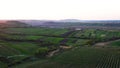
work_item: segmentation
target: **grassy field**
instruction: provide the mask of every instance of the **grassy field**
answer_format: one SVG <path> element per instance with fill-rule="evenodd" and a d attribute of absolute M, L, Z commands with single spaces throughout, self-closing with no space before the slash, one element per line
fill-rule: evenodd
<path fill-rule="evenodd" d="M 86 38 L 91 39 L 95 39 L 99 41 L 102 41 L 116 38 L 120 38 L 120 32 L 116 30 L 117 31 L 111 31 L 107 30 L 109 31 L 105 30 L 101 30 L 91 29 L 86 29 L 88 30 L 84 30 L 76 32 L 74 35 L 71 36 L 75 37 Z"/>
<path fill-rule="evenodd" d="M 0 46 L 0 55 L 11 55 L 24 54 L 33 54 L 36 50 L 36 49 L 40 48 L 39 47 L 37 43 L 23 42 L 2 42 Z"/>
<path fill-rule="evenodd" d="M 42 28 L 9 28 L 5 30 L 7 33 L 14 34 L 22 34 L 35 35 L 46 35 L 59 36 L 64 33 L 68 31 L 67 29 L 56 29 Z"/>
<path fill-rule="evenodd" d="M 35 51 L 40 47 L 36 45 L 39 45 L 35 43 L 25 42 L 8 42 L 9 46 L 19 51 L 20 52 L 22 53 L 20 54 L 29 54 L 27 55 L 31 54 L 30 55 L 35 53 Z"/>
<path fill-rule="evenodd" d="M 69 51 L 67 51 L 59 55 L 55 56 L 50 59 L 42 61 L 41 60 L 39 61 L 29 63 L 20 65 L 15 67 L 16 68 L 22 68 L 20 67 L 25 68 L 119 68 L 120 66 L 120 62 L 119 64 L 120 58 L 120 54 L 119 49 L 109 48 L 99 48 L 83 47 L 78 47 L 73 49 L 72 49 Z"/>
<path fill-rule="evenodd" d="M 23 61 L 21 63 L 16 65 L 17 66 L 13 66 L 13 68 L 119 68 L 120 62 L 120 50 L 119 46 L 120 46 L 120 40 L 111 42 L 107 45 L 110 47 L 93 47 L 94 43 L 98 42 L 102 42 L 115 40 L 120 38 L 120 32 L 116 30 L 106 30 L 88 29 L 84 29 L 80 31 L 73 31 L 66 29 L 40 28 L 6 28 L 5 30 L 4 28 L 5 35 L 4 33 L 0 34 L 0 56 L 7 58 L 5 59 L 10 59 L 11 64 L 12 63 L 15 63 L 21 61 L 21 60 Z M 52 57 L 48 58 L 47 59 L 46 55 L 55 50 L 59 51 L 54 55 Z M 26 59 L 28 57 L 36 58 L 39 60 L 35 61 L 31 61 L 29 58 L 27 62 L 22 59 Z M 68 49 L 60 48 L 60 46 L 64 46 L 68 47 L 70 46 L 74 48 Z M 4 68 L 1 65 L 5 66 L 6 64 L 7 63 L 0 62 L 0 65 L 1 67 L 0 68 Z M 41 55 L 45 55 L 44 57 L 40 58 Z M 44 53 L 46 54 L 41 54 Z"/>
<path fill-rule="evenodd" d="M 120 46 L 120 40 L 116 41 L 114 41 L 108 44 L 108 45 L 113 46 Z"/>
<path fill-rule="evenodd" d="M 9 46 L 10 45 L 6 42 L 2 41 L 0 43 L 0 55 L 5 56 L 17 55 L 21 53 L 17 50 Z"/>

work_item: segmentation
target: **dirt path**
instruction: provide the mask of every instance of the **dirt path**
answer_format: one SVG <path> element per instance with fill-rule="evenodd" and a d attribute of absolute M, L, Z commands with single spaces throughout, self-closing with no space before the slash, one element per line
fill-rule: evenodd
<path fill-rule="evenodd" d="M 62 49 L 69 49 L 73 47 L 69 46 L 59 46 L 61 47 L 57 49 L 48 53 L 47 57 L 51 57 L 55 55 L 57 53 Z"/>
<path fill-rule="evenodd" d="M 116 39 L 118 40 L 104 42 L 101 42 L 94 44 L 94 47 L 101 47 L 106 46 L 112 42 L 116 41 L 120 41 L 120 39 Z M 57 49 L 48 53 L 47 57 L 51 57 L 56 53 L 60 51 L 60 49 Z M 60 46 L 60 48 L 64 49 L 68 49 L 72 47 L 68 46 Z"/>
<path fill-rule="evenodd" d="M 60 51 L 60 49 L 59 49 L 52 51 L 48 53 L 47 57 L 51 57 L 56 53 Z"/>
<path fill-rule="evenodd" d="M 106 46 L 111 43 L 115 41 L 120 41 L 120 39 L 117 39 L 117 40 L 105 42 L 101 42 L 94 44 L 94 46 L 103 47 L 101 46 Z"/>

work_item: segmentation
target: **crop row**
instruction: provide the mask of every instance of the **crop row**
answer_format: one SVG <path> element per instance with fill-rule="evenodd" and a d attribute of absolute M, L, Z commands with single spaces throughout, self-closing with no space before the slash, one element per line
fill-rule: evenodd
<path fill-rule="evenodd" d="M 96 68 L 119 68 L 120 66 L 120 57 L 117 55 L 109 54 L 111 55 L 106 54 L 108 55 L 103 55 L 97 65 Z"/>

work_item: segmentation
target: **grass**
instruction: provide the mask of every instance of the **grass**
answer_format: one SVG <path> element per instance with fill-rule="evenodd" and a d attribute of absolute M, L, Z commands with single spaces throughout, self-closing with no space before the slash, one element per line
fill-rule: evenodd
<path fill-rule="evenodd" d="M 21 52 L 21 54 L 26 54 L 31 55 L 35 53 L 36 49 L 38 49 L 40 47 L 36 45 L 39 45 L 35 43 L 25 42 L 9 42 L 9 46 Z"/>
<path fill-rule="evenodd" d="M 103 30 L 98 30 L 92 29 L 88 29 L 86 30 L 78 31 L 77 33 L 72 36 L 74 37 L 85 38 L 89 38 L 87 39 L 91 38 L 95 38 L 95 39 L 100 41 L 105 40 L 111 39 L 114 38 L 120 38 L 120 32 L 119 31 L 115 31 Z"/>
<path fill-rule="evenodd" d="M 67 40 L 65 43 L 65 44 L 73 46 L 74 45 L 78 45 L 78 47 L 76 47 L 73 48 L 69 50 L 64 50 L 66 51 L 62 53 L 58 53 L 58 55 L 56 55 L 48 59 L 45 59 L 37 61 L 28 62 L 24 64 L 21 64 L 17 66 L 14 67 L 17 68 L 111 68 L 120 67 L 120 50 L 119 46 L 117 49 L 116 47 L 112 48 L 103 47 L 105 48 L 98 47 L 100 48 L 90 47 L 79 47 L 80 46 L 85 45 L 91 39 L 99 40 L 99 41 L 116 37 L 119 38 L 120 36 L 120 32 L 118 31 L 109 31 L 101 30 L 89 29 L 80 31 L 76 31 L 67 37 L 66 38 L 62 38 L 61 35 L 69 31 L 70 30 L 64 29 L 57 29 L 39 28 L 7 28 L 6 30 L 9 35 L 10 36 L 6 36 L 6 38 L 11 39 L 15 39 L 11 42 L 9 41 L 0 41 L 0 55 L 11 57 L 10 56 L 14 57 L 12 58 L 13 62 L 21 60 L 28 56 L 32 56 L 35 54 L 36 50 L 40 48 L 42 44 L 43 44 L 49 47 L 49 45 L 55 45 L 57 46 L 63 40 L 67 38 Z M 109 44 L 112 46 L 118 46 L 120 45 L 120 41 L 116 41 Z M 38 42 L 40 41 L 34 42 L 36 41 L 31 42 L 26 40 L 43 40 L 43 42 Z M 0 62 L 0 66 L 1 65 L 4 63 Z M 78 39 L 80 38 L 87 38 L 85 39 Z M 19 40 L 24 40 L 24 42 L 22 41 L 18 41 Z M 74 37 L 80 37 L 78 38 L 72 38 Z M 24 56 L 19 56 L 19 55 L 23 55 Z M 15 40 L 16 40 L 19 42 L 14 41 Z M 15 33 L 17 35 L 14 35 Z M 9 34 L 14 34 L 12 35 Z M 24 35 L 25 34 L 27 35 Z"/>
<path fill-rule="evenodd" d="M 29 42 L 3 42 L 5 43 L 0 43 L 0 55 L 8 56 L 13 55 L 18 55 L 22 54 L 33 55 L 40 46 L 37 46 L 40 44 Z"/>
<path fill-rule="evenodd" d="M 78 47 L 73 49 L 72 49 L 69 51 L 67 51 L 63 53 L 53 57 L 51 59 L 40 61 L 32 62 L 24 64 L 19 65 L 14 68 L 22 68 L 20 67 L 25 68 L 103 68 L 101 67 L 106 68 L 110 68 L 110 65 L 113 68 L 115 68 L 117 65 L 117 68 L 119 68 L 120 67 L 119 64 L 115 64 L 118 62 L 114 60 L 119 60 L 120 54 L 119 56 L 120 52 L 119 54 L 118 49 L 114 48 L 116 49 L 112 48 L 100 48 L 84 47 Z M 116 56 L 118 57 L 115 57 Z M 112 58 L 114 59 L 111 59 Z"/>
<path fill-rule="evenodd" d="M 33 40 L 34 41 L 41 40 L 45 42 L 49 42 L 55 44 L 59 44 L 61 40 L 62 41 L 64 38 L 57 37 L 53 37 L 41 36 L 33 36 L 29 35 L 25 36 L 17 35 L 8 35 L 10 36 L 6 39 L 18 40 L 22 40 L 26 41 Z"/>
<path fill-rule="evenodd" d="M 19 40 L 38 40 L 44 36 L 38 36 L 32 35 L 34 36 L 29 35 L 25 36 L 17 35 L 10 35 L 6 38 L 8 39 Z"/>
<path fill-rule="evenodd" d="M 3 42 L 0 42 L 0 55 L 5 56 L 17 55 L 21 53 L 17 50 L 9 46 L 10 45 L 6 43 L 8 42 L 1 41 Z"/>
<path fill-rule="evenodd" d="M 75 44 L 81 46 L 82 44 L 82 46 L 86 45 L 89 40 L 82 39 L 78 39 Z"/>
<path fill-rule="evenodd" d="M 108 44 L 111 46 L 120 46 L 120 40 L 118 41 L 114 41 Z"/>
<path fill-rule="evenodd" d="M 61 38 L 51 37 L 43 37 L 42 41 L 43 40 L 47 42 L 49 42 L 55 44 L 59 44 L 60 42 L 61 41 L 65 38 Z"/>
<path fill-rule="evenodd" d="M 9 28 L 5 30 L 7 33 L 14 34 L 23 34 L 36 35 L 49 35 L 60 36 L 62 34 L 67 32 L 69 30 L 65 29 L 54 29 L 50 28 L 52 29 L 46 28 Z"/>

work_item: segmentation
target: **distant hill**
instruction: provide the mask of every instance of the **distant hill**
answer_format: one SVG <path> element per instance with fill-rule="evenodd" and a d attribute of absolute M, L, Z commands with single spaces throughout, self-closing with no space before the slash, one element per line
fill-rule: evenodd
<path fill-rule="evenodd" d="M 108 28 L 112 29 L 113 28 L 118 28 L 116 29 L 120 28 L 120 20 L 85 20 L 71 19 L 66 19 L 62 20 L 24 20 L 20 21 L 23 22 L 32 26 L 33 27 L 42 27 L 57 28 L 68 28 L 73 27 L 88 28 Z"/>
<path fill-rule="evenodd" d="M 2 22 L 0 23 L 0 27 L 26 27 L 31 26 L 27 24 L 19 21 L 14 21 L 10 20 L 8 21 Z"/>
<path fill-rule="evenodd" d="M 108 28 L 115 27 L 115 28 L 118 27 L 116 28 L 120 27 L 120 20 L 85 20 L 71 19 L 66 19 L 62 20 L 16 20 L 2 21 L 4 20 L 0 21 L 0 27 L 30 27 L 28 26 L 37 27 L 43 27 L 58 28 L 62 28 L 77 27 L 84 27 L 82 28 L 87 27 L 96 27 L 94 28 L 99 27 L 110 27 Z"/>
<path fill-rule="evenodd" d="M 55 25 L 59 24 L 70 23 L 77 22 L 81 22 L 81 20 L 73 19 L 65 19 L 61 20 L 22 20 L 20 21 L 33 26 L 37 26 L 41 25 L 39 26 L 44 25 L 54 25 L 55 23 Z"/>
<path fill-rule="evenodd" d="M 30 25 L 35 26 L 41 25 L 48 22 L 52 22 L 52 20 L 22 20 L 19 22 L 23 22 Z"/>
<path fill-rule="evenodd" d="M 73 19 L 62 19 L 64 20 L 59 20 L 59 22 L 81 22 L 83 20 Z"/>

